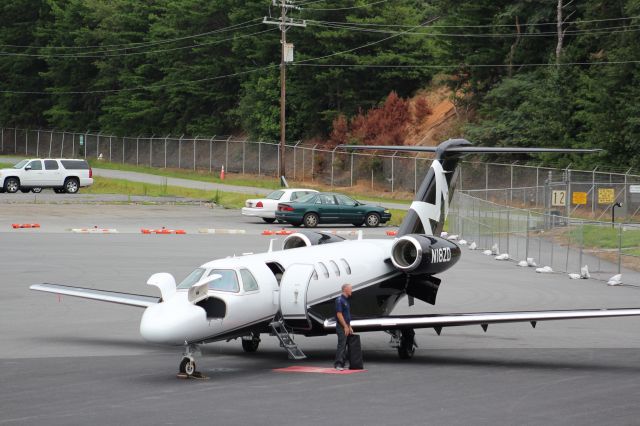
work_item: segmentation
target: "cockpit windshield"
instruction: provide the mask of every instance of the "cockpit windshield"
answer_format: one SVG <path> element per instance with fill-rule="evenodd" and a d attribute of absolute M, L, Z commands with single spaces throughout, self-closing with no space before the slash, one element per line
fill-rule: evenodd
<path fill-rule="evenodd" d="M 177 287 L 179 289 L 188 289 L 200 280 L 205 271 L 205 268 L 197 268 L 186 277 Z"/>
<path fill-rule="evenodd" d="M 214 269 L 210 271 L 209 275 L 219 275 L 222 277 L 209 283 L 209 289 L 212 290 L 232 292 L 239 292 L 239 285 L 236 272 L 235 270 L 227 269 Z"/>

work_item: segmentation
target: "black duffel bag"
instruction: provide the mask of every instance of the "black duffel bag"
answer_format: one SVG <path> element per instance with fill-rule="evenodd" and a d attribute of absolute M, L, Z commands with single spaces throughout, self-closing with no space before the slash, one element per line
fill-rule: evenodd
<path fill-rule="evenodd" d="M 349 369 L 354 370 L 359 370 L 363 369 L 363 359 L 361 346 L 360 335 L 352 334 L 347 337 L 347 341 L 349 357 L 349 362 L 350 366 Z"/>

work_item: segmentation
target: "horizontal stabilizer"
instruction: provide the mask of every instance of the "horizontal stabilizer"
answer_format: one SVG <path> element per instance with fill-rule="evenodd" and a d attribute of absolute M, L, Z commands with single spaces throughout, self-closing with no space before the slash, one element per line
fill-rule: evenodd
<path fill-rule="evenodd" d="M 353 319 L 350 324 L 356 331 L 376 331 L 393 330 L 405 328 L 434 328 L 438 332 L 444 327 L 474 325 L 481 325 L 485 331 L 489 324 L 504 323 L 527 322 L 535 323 L 539 321 L 618 317 L 631 316 L 640 316 L 640 308 L 627 308 L 623 309 L 596 309 L 574 310 L 538 311 L 508 312 L 470 313 L 452 314 L 437 314 L 421 316 L 395 316 L 364 319 Z M 334 320 L 324 320 L 324 329 L 335 329 L 336 324 Z"/>
<path fill-rule="evenodd" d="M 32 290 L 47 292 L 56 294 L 95 300 L 100 301 L 146 308 L 159 303 L 160 299 L 159 297 L 132 294 L 86 288 L 55 284 L 43 283 L 45 284 L 36 284 L 29 287 Z"/>

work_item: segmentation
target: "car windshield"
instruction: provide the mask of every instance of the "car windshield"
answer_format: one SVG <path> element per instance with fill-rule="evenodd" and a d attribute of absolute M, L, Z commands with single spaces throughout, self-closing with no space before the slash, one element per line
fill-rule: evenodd
<path fill-rule="evenodd" d="M 19 169 L 23 167 L 27 164 L 29 160 L 22 160 L 13 166 L 14 169 Z"/>
<path fill-rule="evenodd" d="M 199 281 L 203 274 L 204 274 L 205 270 L 204 268 L 197 268 L 186 277 L 177 287 L 179 289 L 187 289 L 189 288 Z"/>
<path fill-rule="evenodd" d="M 282 191 L 278 190 L 271 193 L 266 196 L 267 199 L 278 200 L 281 198 L 284 193 L 284 191 Z"/>
<path fill-rule="evenodd" d="M 315 193 L 312 193 L 301 197 L 296 200 L 296 202 L 305 203 L 307 203 L 312 202 L 312 201 L 316 195 Z"/>

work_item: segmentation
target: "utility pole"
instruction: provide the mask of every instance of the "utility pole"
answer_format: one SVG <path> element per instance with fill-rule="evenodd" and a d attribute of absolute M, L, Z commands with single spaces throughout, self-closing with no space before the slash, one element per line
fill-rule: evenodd
<path fill-rule="evenodd" d="M 272 5 L 280 7 L 280 16 L 279 20 L 270 20 L 264 16 L 263 23 L 279 26 L 281 33 L 281 47 L 280 80 L 281 89 L 280 98 L 280 135 L 279 158 L 279 176 L 281 180 L 285 175 L 285 153 L 286 131 L 286 63 L 293 61 L 293 45 L 287 45 L 286 38 L 286 31 L 292 26 L 306 27 L 306 21 L 286 17 L 288 9 L 299 9 L 289 0 L 272 0 Z"/>

